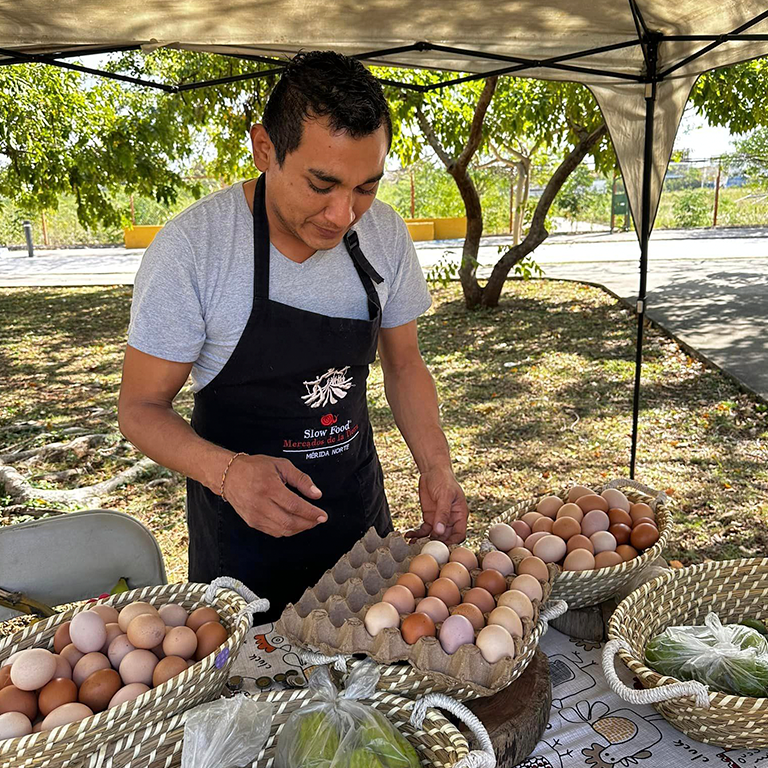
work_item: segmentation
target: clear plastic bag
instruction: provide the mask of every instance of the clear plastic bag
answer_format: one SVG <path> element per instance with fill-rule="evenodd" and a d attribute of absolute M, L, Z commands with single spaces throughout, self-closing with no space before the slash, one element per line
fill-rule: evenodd
<path fill-rule="evenodd" d="M 350 675 L 345 690 L 340 693 L 331 680 L 327 667 L 318 667 L 310 678 L 309 687 L 315 691 L 315 699 L 292 714 L 279 734 L 275 768 L 419 768 L 420 764 L 416 751 L 403 735 L 379 712 L 357 700 L 370 697 L 374 692 L 380 675 L 374 663 L 357 665 Z"/>
<path fill-rule="evenodd" d="M 723 625 L 716 613 L 709 613 L 706 618 L 704 626 L 684 626 L 670 627 L 650 641 L 646 649 L 646 661 L 649 666 L 661 674 L 684 680 L 695 680 L 706 684 L 714 691 L 752 697 L 768 697 L 768 642 L 757 630 L 738 624 Z"/>
<path fill-rule="evenodd" d="M 273 709 L 270 704 L 256 701 L 242 694 L 228 699 L 224 698 L 201 705 L 192 710 L 185 724 L 181 764 L 182 768 L 229 768 L 249 765 L 263 747 L 269 735 L 273 716 Z"/>

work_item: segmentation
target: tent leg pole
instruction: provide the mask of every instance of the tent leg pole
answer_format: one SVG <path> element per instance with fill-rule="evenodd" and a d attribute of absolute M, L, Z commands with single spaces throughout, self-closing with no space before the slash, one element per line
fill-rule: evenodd
<path fill-rule="evenodd" d="M 635 475 L 637 452 L 643 340 L 647 282 L 648 251 L 651 228 L 650 205 L 653 155 L 656 84 L 654 80 L 656 73 L 658 43 L 652 38 L 648 44 L 649 81 L 646 85 L 645 104 L 646 108 L 645 119 L 645 132 L 642 189 L 642 205 L 640 243 L 641 250 L 640 261 L 640 281 L 637 305 L 638 316 L 635 371 L 631 452 L 629 476 L 633 480 Z"/>

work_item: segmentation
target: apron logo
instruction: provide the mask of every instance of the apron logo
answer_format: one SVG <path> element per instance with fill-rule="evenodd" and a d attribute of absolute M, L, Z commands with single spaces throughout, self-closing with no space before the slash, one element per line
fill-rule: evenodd
<path fill-rule="evenodd" d="M 323 426 L 329 426 L 337 423 L 338 419 L 338 416 L 331 414 L 326 414 L 321 417 L 320 421 Z"/>
<path fill-rule="evenodd" d="M 323 375 L 312 381 L 303 381 L 308 393 L 300 398 L 311 408 L 323 407 L 329 404 L 334 405 L 340 400 L 346 397 L 350 388 L 355 386 L 351 377 L 347 378 L 348 365 L 341 369 L 331 368 Z"/>

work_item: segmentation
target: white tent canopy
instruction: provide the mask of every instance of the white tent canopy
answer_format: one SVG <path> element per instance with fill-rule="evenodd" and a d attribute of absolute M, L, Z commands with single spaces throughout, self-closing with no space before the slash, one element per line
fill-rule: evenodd
<path fill-rule="evenodd" d="M 641 276 L 639 296 L 638 347 L 631 474 L 634 468 L 648 243 L 674 139 L 692 84 L 703 71 L 768 55 L 768 4 L 763 0 L 498 0 L 388 0 L 325 2 L 318 0 L 145 0 L 138 4 L 117 0 L 0 0 L 0 65 L 33 60 L 65 65 L 72 56 L 136 47 L 148 50 L 161 46 L 275 60 L 300 50 L 331 49 L 380 65 L 425 68 L 480 75 L 499 73 L 581 82 L 591 89 L 602 110 L 618 157 L 641 244 Z"/>

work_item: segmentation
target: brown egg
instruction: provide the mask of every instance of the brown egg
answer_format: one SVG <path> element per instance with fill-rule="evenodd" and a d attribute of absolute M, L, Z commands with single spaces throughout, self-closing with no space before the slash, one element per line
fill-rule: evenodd
<path fill-rule="evenodd" d="M 227 631 L 219 621 L 210 621 L 202 625 L 197 631 L 198 645 L 195 654 L 195 658 L 198 662 L 216 650 L 227 641 L 228 637 Z"/>
<path fill-rule="evenodd" d="M 185 626 L 189 616 L 187 612 L 181 605 L 170 603 L 162 606 L 157 610 L 166 625 L 172 627 Z"/>
<path fill-rule="evenodd" d="M 497 551 L 491 551 L 486 553 L 482 560 L 481 566 L 483 570 L 495 570 L 505 576 L 514 574 L 514 565 L 509 557 L 505 552 Z"/>
<path fill-rule="evenodd" d="M 493 610 L 496 605 L 494 598 L 488 590 L 478 587 L 474 587 L 466 592 L 463 597 L 463 603 L 471 603 L 475 605 L 484 613 L 488 613 Z"/>
<path fill-rule="evenodd" d="M 524 559 L 532 556 L 532 552 L 528 549 L 524 547 L 516 547 L 516 548 L 508 552 L 509 557 L 514 560 L 515 558 Z"/>
<path fill-rule="evenodd" d="M 462 564 L 458 562 L 450 562 L 441 568 L 440 577 L 449 579 L 455 583 L 460 590 L 471 587 L 471 577 L 467 568 Z"/>
<path fill-rule="evenodd" d="M 487 570 L 482 572 L 476 577 L 474 586 L 482 588 L 494 595 L 502 594 L 507 588 L 506 578 L 497 571 L 493 570 Z"/>
<path fill-rule="evenodd" d="M 113 668 L 118 670 L 123 659 L 127 654 L 136 649 L 129 641 L 127 635 L 123 634 L 114 639 L 108 648 L 107 655 Z"/>
<path fill-rule="evenodd" d="M 56 661 L 56 668 L 53 678 L 63 678 L 72 679 L 72 669 L 68 662 L 61 656 L 57 654 L 53 654 Z"/>
<path fill-rule="evenodd" d="M 503 627 L 514 637 L 522 638 L 523 634 L 523 629 L 521 620 L 517 613 L 511 608 L 507 606 L 499 606 L 490 612 L 488 619 L 488 625 L 498 625 Z"/>
<path fill-rule="evenodd" d="M 36 692 L 22 690 L 13 685 L 10 685 L 0 690 L 0 714 L 8 712 L 20 712 L 33 721 L 36 716 L 38 711 L 37 696 Z"/>
<path fill-rule="evenodd" d="M 649 517 L 636 518 L 638 519 L 633 520 L 633 528 L 643 523 L 647 523 L 658 529 L 658 526 L 655 520 Z"/>
<path fill-rule="evenodd" d="M 43 721 L 41 727 L 41 731 L 46 731 L 90 717 L 94 714 L 87 706 L 81 703 L 74 702 L 65 704 L 50 713 Z"/>
<path fill-rule="evenodd" d="M 656 527 L 648 523 L 641 523 L 633 528 L 631 535 L 631 545 L 639 551 L 648 548 L 657 542 L 659 538 L 659 532 Z"/>
<path fill-rule="evenodd" d="M 579 523 L 583 520 L 584 513 L 578 505 L 574 503 L 567 503 L 561 507 L 557 514 L 556 519 L 560 519 L 564 517 L 570 517 L 574 519 Z"/>
<path fill-rule="evenodd" d="M 428 583 L 433 581 L 438 578 L 439 572 L 439 566 L 435 558 L 427 554 L 419 554 L 412 559 L 409 565 L 409 572 L 413 573 L 419 577 L 423 582 Z"/>
<path fill-rule="evenodd" d="M 80 687 L 86 679 L 98 670 L 111 668 L 111 663 L 107 657 L 99 652 L 93 652 L 85 655 L 75 666 L 73 670 L 73 681 Z"/>
<path fill-rule="evenodd" d="M 122 681 L 118 672 L 110 668 L 97 671 L 84 681 L 79 690 L 78 700 L 90 708 L 94 713 L 106 710 L 110 701 L 122 686 Z"/>
<path fill-rule="evenodd" d="M 585 549 L 573 549 L 565 558 L 563 565 L 563 571 L 583 571 L 595 569 L 595 557 L 591 552 Z"/>
<path fill-rule="evenodd" d="M 459 589 L 455 583 L 447 578 L 437 578 L 430 586 L 428 590 L 428 596 L 436 597 L 442 601 L 448 608 L 457 605 L 461 602 L 461 597 Z"/>
<path fill-rule="evenodd" d="M 192 611 L 188 619 L 186 626 L 197 632 L 202 625 L 209 622 L 220 622 L 220 617 L 215 610 L 209 607 L 202 607 Z"/>
<path fill-rule="evenodd" d="M 449 615 L 448 607 L 437 597 L 427 597 L 419 601 L 416 608 L 416 613 L 423 613 L 429 616 L 433 622 L 438 623 L 444 621 Z"/>
<path fill-rule="evenodd" d="M 617 546 L 616 552 L 621 556 L 622 560 L 626 562 L 635 558 L 639 555 L 636 549 L 630 545 L 625 544 Z"/>
<path fill-rule="evenodd" d="M 66 621 L 58 627 L 54 636 L 54 649 L 55 653 L 60 654 L 63 649 L 72 642 L 69 633 L 70 622 Z"/>
<path fill-rule="evenodd" d="M 582 510 L 586 514 L 594 510 L 599 510 L 607 513 L 609 508 L 608 503 L 603 497 L 595 494 L 591 494 L 589 495 L 585 495 L 579 498 L 576 503 Z"/>
<path fill-rule="evenodd" d="M 537 512 L 529 512 L 524 514 L 520 519 L 528 525 L 532 529 L 535 522 L 543 516 Z"/>
<path fill-rule="evenodd" d="M 588 551 L 594 555 L 594 548 L 590 539 L 582 534 L 579 534 L 570 538 L 567 543 L 567 552 L 569 553 L 576 549 L 583 549 Z"/>
<path fill-rule="evenodd" d="M 517 574 L 528 574 L 533 576 L 540 581 L 546 582 L 549 578 L 549 572 L 546 564 L 539 558 L 532 556 L 523 559 L 517 568 Z"/>
<path fill-rule="evenodd" d="M 614 551 L 609 550 L 598 553 L 595 557 L 595 569 L 611 567 L 619 564 L 623 562 L 621 555 Z"/>
<path fill-rule="evenodd" d="M 436 634 L 436 628 L 435 623 L 428 614 L 421 612 L 417 612 L 408 616 L 402 621 L 401 632 L 403 639 L 407 644 L 412 645 L 418 641 L 421 637 L 434 637 Z"/>
<path fill-rule="evenodd" d="M 595 533 L 599 531 L 607 531 L 610 525 L 610 521 L 606 512 L 599 510 L 592 510 L 586 513 L 581 525 L 581 531 L 585 536 L 590 537 Z"/>
<path fill-rule="evenodd" d="M 565 541 L 558 536 L 550 534 L 546 534 L 543 538 L 536 542 L 533 552 L 538 557 L 546 563 L 556 563 L 562 560 L 566 553 L 567 549 Z"/>
<path fill-rule="evenodd" d="M 577 485 L 572 487 L 569 491 L 567 501 L 570 502 L 575 502 L 579 497 L 586 495 L 594 495 L 594 491 L 584 486 Z"/>
<path fill-rule="evenodd" d="M 548 496 L 543 498 L 538 502 L 536 510 L 537 512 L 550 518 L 555 518 L 558 511 L 563 505 L 563 501 L 557 496 Z"/>
<path fill-rule="evenodd" d="M 11 667 L 12 666 L 8 665 L 0 668 L 0 690 L 8 685 L 11 685 L 10 676 Z"/>
<path fill-rule="evenodd" d="M 126 634 L 129 623 L 137 616 L 146 613 L 159 615 L 157 609 L 149 603 L 143 602 L 133 602 L 122 609 L 119 614 L 118 619 L 118 623 L 122 631 Z"/>
<path fill-rule="evenodd" d="M 522 520 L 514 520 L 511 525 L 514 530 L 518 536 L 525 540 L 532 532 L 532 528 L 527 523 Z M 534 523 L 539 521 L 538 520 L 542 518 L 538 518 Z"/>
<path fill-rule="evenodd" d="M 485 625 L 485 621 L 482 613 L 478 607 L 472 603 L 463 603 L 457 606 L 456 606 L 451 609 L 451 615 L 461 615 L 467 618 L 472 625 L 475 631 L 482 629 Z"/>
<path fill-rule="evenodd" d="M 621 509 L 611 509 L 608 511 L 609 521 L 612 525 L 619 524 L 623 524 L 631 528 L 632 524 L 632 519 L 629 513 Z"/>
<path fill-rule="evenodd" d="M 456 547 L 451 552 L 449 562 L 458 562 L 465 566 L 470 571 L 478 567 L 478 562 L 475 553 L 465 547 Z"/>
<path fill-rule="evenodd" d="M 581 533 L 581 527 L 578 521 L 572 517 L 569 516 L 565 516 L 556 520 L 552 528 L 552 533 L 567 542 L 572 537 Z"/>
<path fill-rule="evenodd" d="M 123 682 L 127 685 L 133 683 L 143 683 L 146 685 L 151 685 L 153 672 L 159 661 L 155 655 L 150 650 L 142 649 L 137 649 L 128 653 L 122 660 L 119 667 L 119 672 Z"/>
<path fill-rule="evenodd" d="M 148 685 L 140 683 L 132 683 L 134 684 L 129 684 L 118 690 L 118 691 L 109 703 L 108 709 L 111 709 L 120 705 L 127 701 L 130 701 L 140 696 L 150 690 Z"/>
<path fill-rule="evenodd" d="M 525 548 L 532 552 L 537 542 L 542 538 L 546 536 L 552 535 L 542 531 L 541 532 L 533 533 L 525 540 Z"/>
<path fill-rule="evenodd" d="M 43 717 L 47 716 L 50 712 L 64 704 L 77 701 L 78 697 L 78 690 L 76 684 L 71 679 L 63 678 L 55 678 L 39 691 L 38 704 L 40 713 Z"/>
<path fill-rule="evenodd" d="M 155 668 L 153 674 L 153 686 L 157 687 L 180 674 L 188 668 L 187 661 L 179 657 L 173 656 L 168 656 L 161 660 Z"/>
<path fill-rule="evenodd" d="M 119 613 L 114 607 L 104 604 L 96 604 L 89 610 L 97 614 L 101 617 L 105 624 L 114 623 L 118 623 Z"/>
<path fill-rule="evenodd" d="M 630 502 L 625 495 L 619 490 L 610 488 L 603 491 L 601 495 L 606 501 L 608 504 L 609 509 L 617 508 L 629 512 L 630 506 Z"/>
<path fill-rule="evenodd" d="M 196 634 L 189 628 L 185 626 L 177 626 L 171 628 L 167 634 L 163 642 L 163 650 L 166 656 L 175 656 L 187 659 L 194 657 L 198 642 Z"/>
<path fill-rule="evenodd" d="M 520 618 L 533 618 L 534 612 L 532 603 L 529 597 L 518 590 L 513 589 L 504 593 L 499 597 L 498 606 L 505 606 L 510 608 L 516 612 Z"/>
<path fill-rule="evenodd" d="M 424 583 L 415 573 L 404 573 L 397 579 L 397 584 L 407 587 L 416 599 L 423 598 L 426 594 L 426 588 Z"/>
<path fill-rule="evenodd" d="M 386 590 L 380 601 L 392 604 L 401 615 L 412 613 L 415 608 L 415 599 L 413 594 L 406 586 L 396 584 Z"/>
<path fill-rule="evenodd" d="M 629 542 L 631 534 L 631 529 L 628 525 L 621 523 L 610 525 L 609 531 L 614 537 L 618 545 L 625 544 Z"/>
<path fill-rule="evenodd" d="M 541 585 L 536 577 L 529 574 L 523 574 L 515 577 L 510 585 L 510 589 L 520 591 L 527 595 L 531 601 L 541 601 L 543 593 Z"/>
<path fill-rule="evenodd" d="M 534 523 L 533 527 L 532 532 L 544 531 L 551 534 L 553 528 L 554 520 L 548 517 L 542 517 Z"/>
<path fill-rule="evenodd" d="M 71 643 L 64 648 L 63 648 L 60 654 L 69 664 L 73 670 L 80 659 L 82 659 L 85 654 L 77 649 L 73 643 Z"/>
<path fill-rule="evenodd" d="M 655 514 L 649 505 L 642 503 L 631 504 L 629 513 L 633 521 L 643 517 L 650 517 L 651 519 L 655 519 Z"/>

